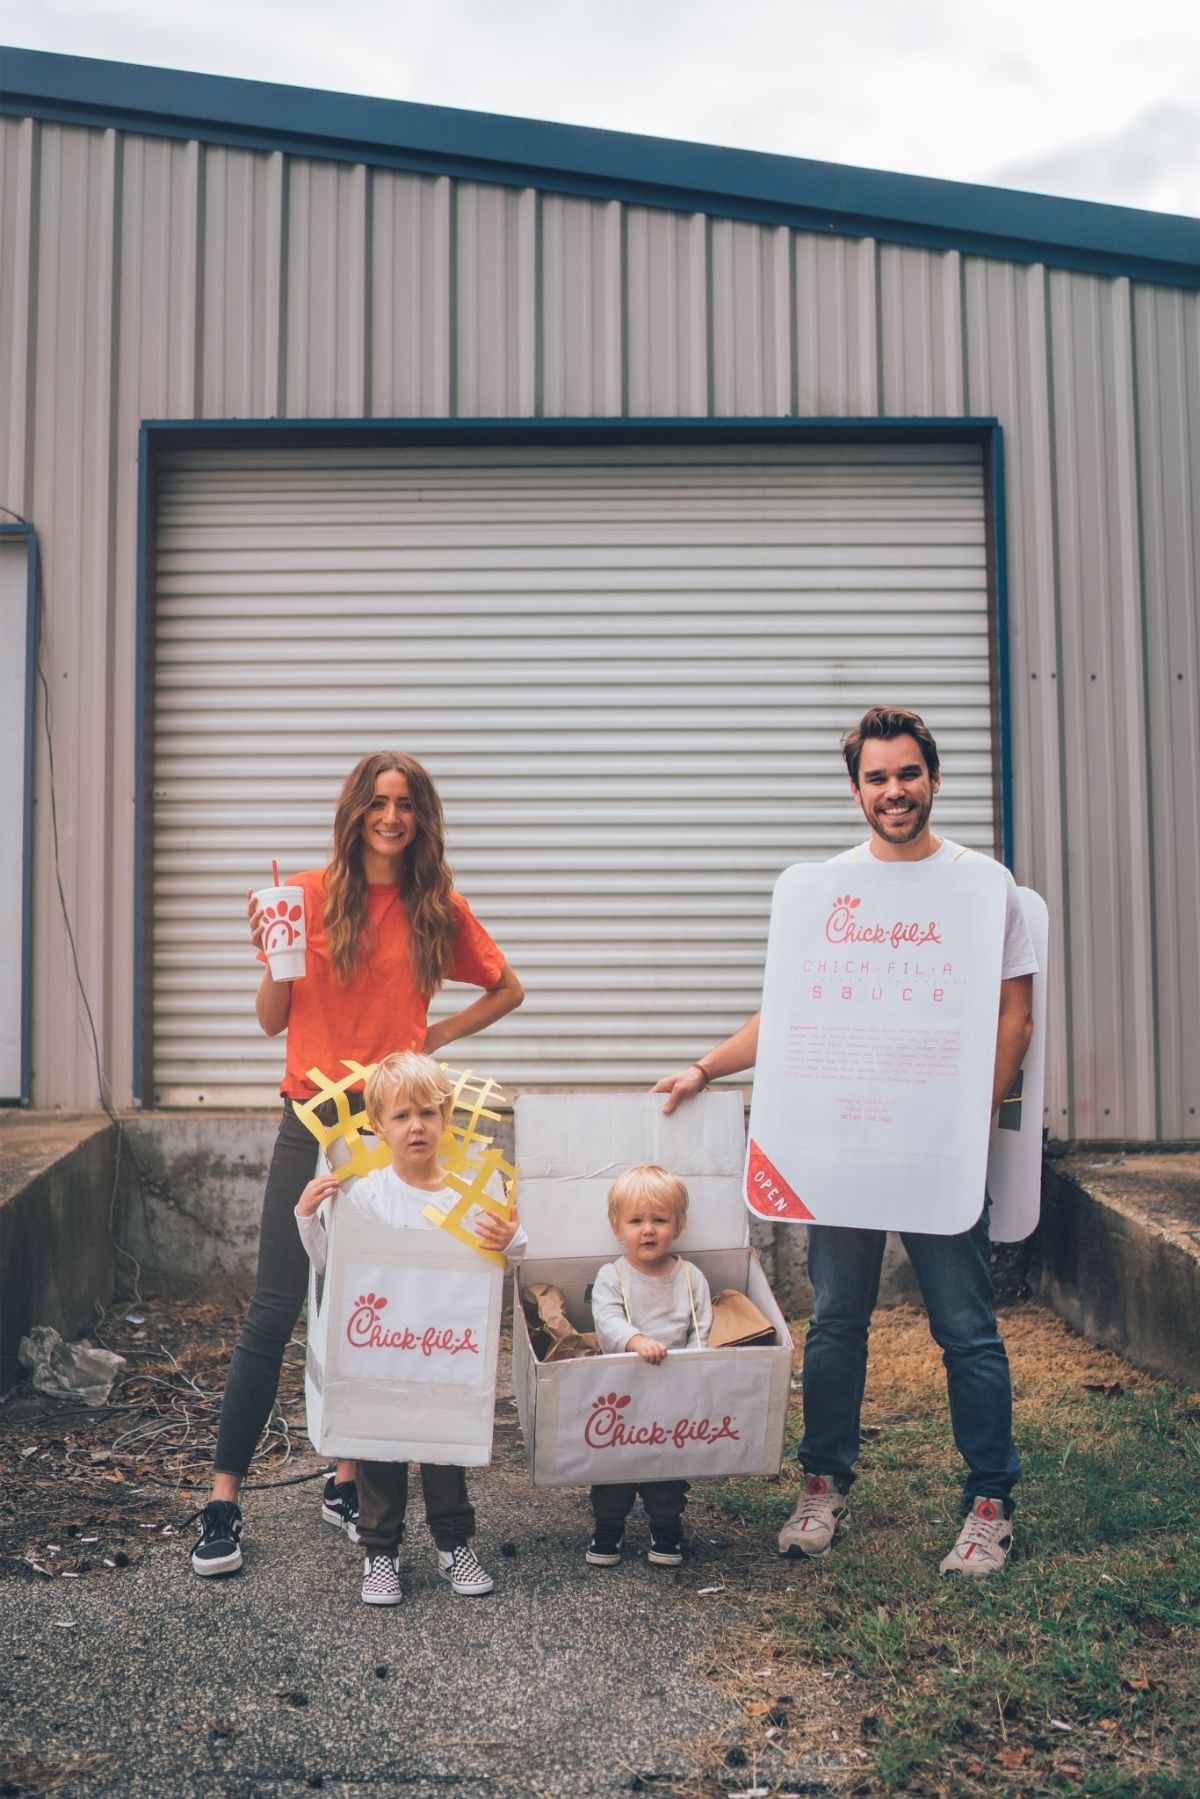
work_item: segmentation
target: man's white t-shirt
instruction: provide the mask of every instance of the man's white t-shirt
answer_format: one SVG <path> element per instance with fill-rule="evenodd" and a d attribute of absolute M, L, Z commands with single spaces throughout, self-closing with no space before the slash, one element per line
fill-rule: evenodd
<path fill-rule="evenodd" d="M 1005 940 L 1000 979 L 1005 980 L 1038 972 L 1038 964 L 1017 885 L 1010 871 L 1002 864 L 994 863 L 1004 877 L 1006 888 Z M 933 855 L 914 861 L 886 860 L 874 856 L 869 840 L 829 859 L 834 863 L 869 861 L 887 868 L 902 879 L 928 869 L 932 864 L 956 862 L 967 857 L 980 857 L 980 853 L 943 838 Z"/>

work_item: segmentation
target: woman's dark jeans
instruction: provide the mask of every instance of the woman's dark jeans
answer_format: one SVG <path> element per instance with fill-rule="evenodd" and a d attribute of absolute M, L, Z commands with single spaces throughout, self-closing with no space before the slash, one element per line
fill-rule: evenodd
<path fill-rule="evenodd" d="M 290 1340 L 307 1292 L 309 1263 L 298 1233 L 294 1212 L 301 1193 L 316 1172 L 317 1139 L 294 1114 L 290 1100 L 285 1102 L 265 1189 L 255 1291 L 231 1360 L 223 1396 L 214 1465 L 215 1473 L 244 1476 L 274 1404 L 284 1349 Z M 333 1101 L 318 1109 L 324 1123 L 334 1121 Z M 362 1094 L 349 1095 L 352 1111 L 362 1110 Z"/>

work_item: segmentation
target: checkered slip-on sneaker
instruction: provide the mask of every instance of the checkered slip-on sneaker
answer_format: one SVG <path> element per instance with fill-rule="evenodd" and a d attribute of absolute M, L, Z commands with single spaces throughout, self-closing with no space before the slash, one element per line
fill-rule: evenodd
<path fill-rule="evenodd" d="M 403 1597 L 396 1558 L 385 1554 L 376 1554 L 365 1557 L 361 1596 L 364 1603 L 374 1605 L 394 1605 L 399 1603 Z"/>
<path fill-rule="evenodd" d="M 453 1592 L 461 1596 L 482 1596 L 493 1592 L 494 1580 L 482 1566 L 470 1546 L 462 1545 L 451 1551 L 438 1550 L 438 1570 L 441 1577 L 449 1581 Z"/>

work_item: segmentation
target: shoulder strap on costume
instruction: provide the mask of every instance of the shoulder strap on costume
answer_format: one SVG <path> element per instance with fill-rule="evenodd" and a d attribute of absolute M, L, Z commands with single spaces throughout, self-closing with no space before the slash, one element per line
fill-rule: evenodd
<path fill-rule="evenodd" d="M 700 1332 L 694 1297 L 689 1264 L 683 1261 L 690 1311 L 697 1342 L 699 1345 Z"/>

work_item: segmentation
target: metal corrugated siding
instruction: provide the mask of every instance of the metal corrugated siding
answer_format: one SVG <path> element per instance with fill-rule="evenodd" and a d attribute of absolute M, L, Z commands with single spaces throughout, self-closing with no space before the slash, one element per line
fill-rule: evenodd
<path fill-rule="evenodd" d="M 1012 676 L 1009 704 L 1014 758 L 1014 862 L 1019 875 L 1046 898 L 1049 910 L 1051 962 L 1060 975 L 1049 984 L 1046 1123 L 1054 1136 L 1069 1135 L 1068 1100 L 1072 1090 L 1066 1008 L 1069 963 L 1068 896 L 1062 843 L 1049 827 L 1062 816 L 1058 618 L 1055 604 L 1056 553 L 1045 283 L 1045 270 L 966 259 L 964 272 L 965 340 L 969 406 L 1005 419 L 1005 463 L 1008 510 L 1009 629 Z"/>
<path fill-rule="evenodd" d="M 0 502 L 37 525 L 44 554 L 64 882 L 114 1095 L 126 1101 L 132 1084 L 133 604 L 137 422 L 150 417 L 448 416 L 777 414 L 829 417 L 993 412 L 1005 429 L 1016 868 L 1051 900 L 1056 953 L 1047 1120 L 1055 1134 L 1195 1136 L 1200 1093 L 1194 904 L 1200 787 L 1197 644 L 1198 298 L 1161 285 L 1048 273 L 1040 266 L 523 191 L 282 154 L 0 119 L 0 367 L 9 400 L 0 430 Z M 56 906 L 48 806 L 37 808 L 34 1080 L 37 1104 L 93 1104 L 97 1095 Z M 39 741 L 36 792 L 47 797 L 46 751 Z"/>
<path fill-rule="evenodd" d="M 1196 774 L 1196 747 L 1200 740 L 1200 692 L 1195 678 L 1200 652 L 1200 295 L 1135 289 L 1134 328 L 1146 670 L 1146 705 L 1154 822 L 1150 869 L 1158 979 L 1155 983 L 1160 1128 L 1167 1133 L 1195 1134 L 1200 1046 L 1200 948 L 1200 786 Z"/>
<path fill-rule="evenodd" d="M 1051 358 L 1050 381 L 1054 407 L 1053 474 L 1057 503 L 1061 659 L 1058 678 L 1063 711 L 1064 836 L 1068 860 L 1072 959 L 1109 977 L 1072 983 L 1068 1000 L 1068 1030 L 1076 1071 L 1075 1123 L 1079 1135 L 1103 1134 L 1111 1119 L 1123 1118 L 1123 1135 L 1155 1135 L 1154 975 L 1149 846 L 1151 807 L 1147 745 L 1132 363 L 1129 283 L 1050 274 L 1048 299 L 1052 336 L 1071 345 L 1071 355 Z"/>
<path fill-rule="evenodd" d="M 542 412 L 546 417 L 619 416 L 622 410 L 622 210 L 618 205 L 565 201 L 549 194 L 542 199 L 541 264 Z"/>
<path fill-rule="evenodd" d="M 946 832 L 991 849 L 994 812 L 982 475 L 978 448 L 905 449 L 196 452 L 169 457 L 160 485 L 155 751 L 155 1070 L 159 1104 L 268 1099 L 281 1052 L 256 1029 L 241 896 L 276 856 L 288 870 L 323 863 L 338 782 L 363 749 L 387 742 L 413 749 L 435 773 L 446 799 L 457 880 L 527 983 L 528 1008 L 488 1034 L 486 1067 L 509 1083 L 648 1082 L 757 1004 L 770 891 L 778 869 L 798 856 L 825 857 L 855 840 L 859 824 L 836 759 L 837 726 L 890 682 L 942 720 L 950 790 L 941 821 Z M 905 613 L 906 644 L 891 649 L 896 612 Z"/>

